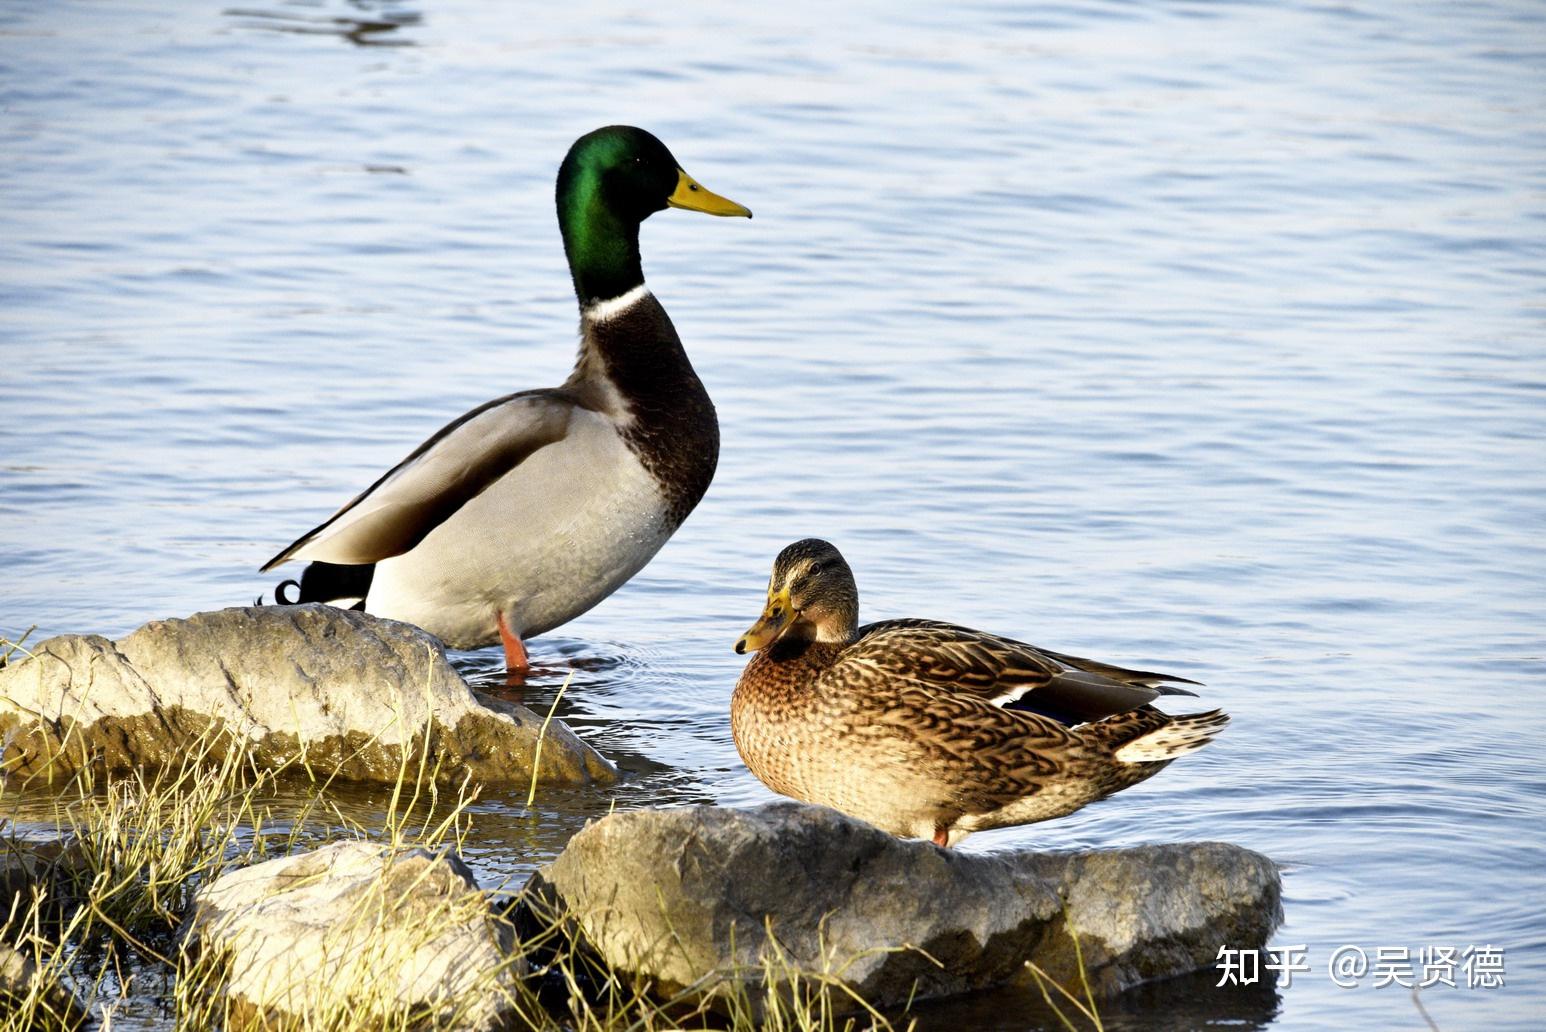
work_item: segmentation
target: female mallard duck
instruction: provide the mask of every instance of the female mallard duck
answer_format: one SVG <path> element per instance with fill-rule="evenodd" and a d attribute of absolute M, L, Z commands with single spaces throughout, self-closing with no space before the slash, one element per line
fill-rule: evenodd
<path fill-rule="evenodd" d="M 686 174 L 660 140 L 638 128 L 614 126 L 588 133 L 572 145 L 558 173 L 556 196 L 562 238 L 582 316 L 578 363 L 562 386 L 499 397 L 453 420 L 338 512 L 264 564 L 264 572 L 292 559 L 312 560 L 299 581 L 281 584 L 280 602 L 325 601 L 416 624 L 457 648 L 474 648 L 502 640 L 510 669 L 527 665 L 522 641 L 557 627 L 593 607 L 641 569 L 690 513 L 710 483 L 718 458 L 716 413 L 665 310 L 644 285 L 638 240 L 641 221 L 668 206 L 723 216 L 751 216 L 749 209 L 707 191 Z M 298 597 L 284 597 L 286 586 L 298 586 Z"/>
<path fill-rule="evenodd" d="M 1220 710 L 1174 718 L 1147 704 L 1160 694 L 1194 694 L 1162 682 L 1197 683 L 1169 675 L 1128 670 L 949 624 L 912 618 L 857 626 L 858 598 L 853 574 L 835 546 L 809 538 L 784 548 L 774 563 L 765 612 L 736 644 L 736 652 L 759 651 L 741 675 L 731 700 L 734 743 L 751 772 L 776 792 L 843 811 L 897 835 L 927 838 L 942 846 L 953 845 L 972 832 L 1060 817 L 1151 776 L 1176 757 L 1205 746 L 1229 721 Z"/>

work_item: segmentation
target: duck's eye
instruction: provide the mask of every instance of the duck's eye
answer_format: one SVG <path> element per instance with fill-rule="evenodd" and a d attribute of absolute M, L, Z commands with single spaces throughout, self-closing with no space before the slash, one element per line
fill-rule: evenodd
<path fill-rule="evenodd" d="M 817 562 L 816 563 L 812 563 L 807 572 L 807 576 L 814 576 L 820 574 L 822 571 L 822 567 L 821 563 Z"/>

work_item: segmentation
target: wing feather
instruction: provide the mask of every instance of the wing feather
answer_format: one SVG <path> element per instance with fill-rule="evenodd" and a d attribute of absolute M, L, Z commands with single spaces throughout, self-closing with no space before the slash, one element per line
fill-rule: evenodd
<path fill-rule="evenodd" d="M 288 546 L 262 567 L 263 572 L 292 559 L 320 560 L 340 564 L 375 563 L 410 550 L 459 509 L 538 450 L 564 438 L 578 401 L 562 389 L 521 392 L 490 401 L 449 423 L 329 519 Z"/>
<path fill-rule="evenodd" d="M 1083 723 L 1136 709 L 1162 694 L 1184 692 L 1153 682 L 1184 679 L 1119 667 L 1047 651 L 1018 641 L 946 623 L 923 620 L 897 620 L 873 624 L 860 629 L 858 641 L 846 651 L 844 659 L 878 669 L 890 676 L 945 693 L 969 696 L 998 707 L 1040 714 L 1068 725 Z"/>

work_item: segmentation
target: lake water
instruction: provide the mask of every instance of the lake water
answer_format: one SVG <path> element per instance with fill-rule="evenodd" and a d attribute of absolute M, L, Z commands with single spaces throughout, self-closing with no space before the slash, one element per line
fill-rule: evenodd
<path fill-rule="evenodd" d="M 552 176 L 571 139 L 607 122 L 650 127 L 699 181 L 755 210 L 752 223 L 665 212 L 644 226 L 645 268 L 719 408 L 725 447 L 711 493 L 657 559 L 611 600 L 535 645 L 531 704 L 543 709 L 573 667 L 559 714 L 633 774 L 616 792 L 485 798 L 471 856 L 486 882 L 522 877 L 606 807 L 769 799 L 736 759 L 727 724 L 737 635 L 758 614 L 771 557 L 789 540 L 816 534 L 837 542 L 857 570 L 866 616 L 947 618 L 1064 650 L 1195 677 L 1236 722 L 1214 746 L 1069 820 L 975 836 L 966 849 L 1069 848 L 1208 838 L 1254 847 L 1285 865 L 1286 921 L 1277 944 L 1306 946 L 1310 968 L 1287 989 L 1225 994 L 1209 975 L 1146 990 L 1108 1008 L 1109 1028 L 1423 1029 L 1406 988 L 1337 988 L 1326 968 L 1336 948 L 1503 947 L 1503 988 L 1429 987 L 1421 999 L 1443 1030 L 1543 1027 L 1546 1016 L 1546 180 L 1546 8 L 1527 3 L 817 4 L 691 8 L 657 4 L 508 5 L 474 0 L 268 2 L 252 6 L 0 1 L 0 633 L 125 632 L 148 619 L 250 601 L 275 583 L 255 568 L 452 416 L 498 393 L 559 382 L 573 358 L 576 317 L 552 211 Z M 924 1010 L 924 1028 L 1043 1028 L 1027 1001 L 1012 992 Z M 150 1005 L 126 1010 L 115 1027 L 165 1027 Z M 493 650 L 461 659 L 479 675 L 498 666 Z"/>

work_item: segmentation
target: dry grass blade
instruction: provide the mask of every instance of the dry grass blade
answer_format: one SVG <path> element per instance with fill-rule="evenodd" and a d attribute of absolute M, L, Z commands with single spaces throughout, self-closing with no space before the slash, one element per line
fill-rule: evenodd
<path fill-rule="evenodd" d="M 573 679 L 574 674 L 571 670 L 556 694 L 540 727 L 532 762 L 532 773 L 530 786 L 525 806 L 529 809 L 534 803 L 540 775 L 542 748 L 558 705 Z"/>
<path fill-rule="evenodd" d="M 1055 1001 L 1049 990 L 1049 986 L 1088 1023 L 1088 1028 L 1098 1032 L 1104 1032 L 1104 1027 L 1099 1014 L 1082 955 L 1081 945 L 1077 936 L 1070 927 L 1067 932 L 1074 945 L 1076 967 L 1079 974 L 1084 996 L 1083 1000 L 1073 994 L 1057 980 L 1033 962 L 1026 960 L 1025 967 L 1033 976 L 1044 1001 L 1057 1016 L 1061 1024 L 1071 1032 L 1082 1032 L 1080 1027 Z"/>
<path fill-rule="evenodd" d="M 0 668 L 5 667 L 10 661 L 13 655 L 19 652 L 24 656 L 31 658 L 32 653 L 23 646 L 28 638 L 37 628 L 34 624 L 14 640 L 0 635 Z"/>

